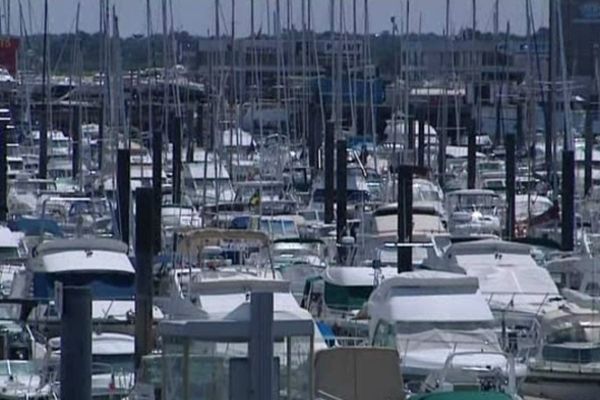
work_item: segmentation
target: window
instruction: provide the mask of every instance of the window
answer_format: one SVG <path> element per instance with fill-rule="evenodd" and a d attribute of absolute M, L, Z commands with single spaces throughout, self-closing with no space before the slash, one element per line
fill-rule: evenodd
<path fill-rule="evenodd" d="M 395 333 L 394 326 L 384 321 L 380 321 L 377 326 L 373 339 L 373 346 L 378 347 L 392 348 L 396 348 Z"/>
<path fill-rule="evenodd" d="M 352 310 L 361 309 L 366 301 L 367 301 L 373 289 L 373 285 L 367 286 L 341 286 L 326 282 L 325 287 L 325 302 L 329 308 L 341 310 Z"/>

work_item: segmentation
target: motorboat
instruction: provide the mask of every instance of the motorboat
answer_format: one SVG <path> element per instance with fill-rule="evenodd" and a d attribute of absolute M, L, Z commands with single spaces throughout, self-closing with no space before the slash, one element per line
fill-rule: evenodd
<path fill-rule="evenodd" d="M 42 194 L 56 193 L 58 189 L 55 181 L 50 179 L 41 179 L 33 178 L 25 179 L 19 178 L 14 180 L 9 181 L 8 198 L 8 207 L 11 215 L 15 215 L 34 214 L 39 208 L 39 199 Z"/>
<path fill-rule="evenodd" d="M 53 400 L 57 399 L 56 392 L 53 386 L 45 380 L 46 372 L 43 365 L 39 361 L 16 360 L 0 360 L 0 400 L 19 400 L 23 399 L 40 400 Z"/>
<path fill-rule="evenodd" d="M 57 222 L 66 236 L 95 235 L 109 237 L 113 235 L 113 211 L 111 203 L 104 197 L 89 197 L 85 195 L 75 193 L 62 196 L 54 194 L 41 196 L 39 200 L 38 209 L 38 214 L 42 219 L 49 218 Z"/>
<path fill-rule="evenodd" d="M 210 155 L 205 161 L 204 154 L 194 153 L 194 163 L 185 163 L 183 167 L 182 174 L 183 190 L 193 201 L 195 205 L 211 204 L 215 203 L 217 199 L 221 202 L 232 202 L 235 198 L 235 193 L 230 178 L 229 173 L 222 160 L 215 160 L 214 156 Z"/>
<path fill-rule="evenodd" d="M 525 244 L 505 241 L 495 238 L 485 238 L 476 240 L 453 242 L 450 236 L 439 235 L 433 238 L 433 246 L 428 249 L 428 256 L 423 262 L 424 268 L 435 270 L 459 273 L 478 278 L 481 293 L 485 296 L 497 319 L 507 326 L 521 327 L 529 331 L 538 324 L 544 314 L 559 309 L 565 302 L 548 271 L 538 265 L 532 255 L 532 248 Z"/>
<path fill-rule="evenodd" d="M 133 329 L 135 286 L 135 270 L 128 256 L 128 245 L 115 239 L 81 237 L 69 239 L 57 239 L 43 242 L 32 248 L 26 268 L 14 276 L 10 297 L 21 299 L 54 299 L 57 282 L 63 285 L 89 286 L 92 296 L 92 318 L 94 323 L 99 323 L 106 329 L 130 331 Z M 29 317 L 31 321 L 54 332 L 58 329 L 59 317 L 52 303 L 42 303 L 35 306 Z M 155 307 L 153 312 L 156 319 L 163 317 L 159 310 Z"/>
<path fill-rule="evenodd" d="M 97 400 L 109 398 L 117 400 L 127 397 L 134 385 L 134 366 L 135 338 L 130 335 L 115 333 L 92 333 L 92 388 L 92 398 Z M 50 366 L 57 366 L 60 361 L 60 337 L 48 339 L 48 346 L 51 352 L 50 357 Z"/>
<path fill-rule="evenodd" d="M 557 400 L 566 400 L 573 399 L 590 400 L 597 399 L 600 386 L 600 326 L 598 310 L 583 309 L 570 306 L 554 311 L 543 316 L 537 350 L 528 360 L 529 376 L 522 386 L 523 394 Z"/>
<path fill-rule="evenodd" d="M 337 266 L 329 265 L 320 276 L 307 279 L 303 295 L 302 306 L 310 311 L 315 318 L 330 327 L 337 340 L 354 345 L 367 342 L 368 337 L 368 327 L 364 310 L 370 295 L 380 281 L 398 275 L 397 269 L 389 267 L 376 268 L 361 266 Z"/>
<path fill-rule="evenodd" d="M 298 204 L 298 200 L 292 191 L 290 191 L 283 181 L 271 180 L 257 180 L 253 181 L 238 182 L 235 186 L 236 193 L 234 202 L 252 206 L 256 209 L 260 209 L 263 213 L 268 215 L 275 214 L 290 214 L 295 212 Z"/>
<path fill-rule="evenodd" d="M 449 216 L 448 227 L 451 234 L 461 236 L 488 234 L 500 235 L 502 231 L 501 216 L 501 204 L 499 195 L 495 192 L 491 190 L 477 189 L 462 189 L 447 193 L 446 198 L 446 205 Z"/>
<path fill-rule="evenodd" d="M 278 270 L 282 277 L 290 282 L 291 286 L 291 291 L 299 302 L 302 300 L 304 287 L 306 280 L 312 277 L 321 275 L 324 271 L 328 264 L 327 258 L 328 248 L 322 240 L 318 239 L 280 239 L 274 241 L 272 245 L 272 256 L 275 269 Z"/>
<path fill-rule="evenodd" d="M 429 242 L 431 235 L 441 234 L 447 232 L 444 218 L 436 207 L 424 205 L 413 204 L 412 214 L 413 222 L 413 230 L 412 234 L 413 242 Z M 374 210 L 365 223 L 365 230 L 367 235 L 371 235 L 380 241 L 387 241 L 397 237 L 398 203 L 391 203 L 381 206 Z"/>
<path fill-rule="evenodd" d="M 181 264 L 175 265 L 169 276 L 169 296 L 161 299 L 161 307 L 169 319 L 183 322 L 187 320 L 230 321 L 245 320 L 249 319 L 251 292 L 268 292 L 273 294 L 273 322 L 295 320 L 308 322 L 313 325 L 315 351 L 326 347 L 326 343 L 308 311 L 299 306 L 290 289 L 290 282 L 282 279 L 275 271 L 268 248 L 270 240 L 264 232 L 209 229 L 199 229 L 183 233 L 178 242 L 178 251 Z M 226 354 L 242 357 L 247 353 L 247 346 L 223 343 L 218 344 L 209 351 L 214 354 Z M 299 368 L 294 359 L 304 344 L 292 342 L 286 351 L 286 343 L 275 343 L 275 352 L 292 353 L 285 361 L 291 363 L 290 368 Z M 198 260 L 196 265 L 189 264 L 190 260 Z"/>
<path fill-rule="evenodd" d="M 20 232 L 14 232 L 6 226 L 0 226 L 0 293 L 4 296 L 9 295 L 14 277 L 18 272 L 23 270 L 25 266 L 25 259 L 27 252 L 24 242 L 24 235 Z"/>
<path fill-rule="evenodd" d="M 600 266 L 599 259 L 574 256 L 569 256 L 548 261 L 544 266 L 548 271 L 562 294 L 568 301 L 576 304 L 583 308 L 596 309 L 600 304 L 600 284 L 599 280 Z"/>
<path fill-rule="evenodd" d="M 452 364 L 454 368 L 478 370 L 497 373 L 508 376 L 509 372 L 506 356 L 503 352 L 494 328 L 496 321 L 485 297 L 480 292 L 477 278 L 463 275 L 443 272 L 421 270 L 412 272 L 406 272 L 384 280 L 373 291 L 368 300 L 369 334 L 370 343 L 375 346 L 395 348 L 399 354 L 402 372 L 407 383 L 423 382 L 433 372 L 443 369 L 448 358 L 453 358 Z M 517 368 L 517 375 L 521 380 L 525 377 L 526 367 L 520 364 Z"/>

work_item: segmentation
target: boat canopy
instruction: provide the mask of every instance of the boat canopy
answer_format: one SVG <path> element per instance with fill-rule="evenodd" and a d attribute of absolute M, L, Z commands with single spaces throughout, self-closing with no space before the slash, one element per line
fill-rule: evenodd
<path fill-rule="evenodd" d="M 180 235 L 180 240 L 178 244 L 180 250 L 185 253 L 191 253 L 193 249 L 201 248 L 222 240 L 243 240 L 258 241 L 265 247 L 270 244 L 270 239 L 264 232 L 251 230 L 235 230 L 215 229 L 211 228 L 209 229 L 197 229 L 182 232 Z"/>

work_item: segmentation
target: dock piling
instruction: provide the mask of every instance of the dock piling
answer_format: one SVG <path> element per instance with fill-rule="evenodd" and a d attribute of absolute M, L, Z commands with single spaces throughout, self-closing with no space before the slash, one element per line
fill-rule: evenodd
<path fill-rule="evenodd" d="M 72 399 L 91 400 L 92 354 L 92 297 L 90 288 L 84 287 L 65 286 L 62 290 L 61 319 L 61 339 L 60 344 L 61 348 L 60 363 L 60 399 Z"/>

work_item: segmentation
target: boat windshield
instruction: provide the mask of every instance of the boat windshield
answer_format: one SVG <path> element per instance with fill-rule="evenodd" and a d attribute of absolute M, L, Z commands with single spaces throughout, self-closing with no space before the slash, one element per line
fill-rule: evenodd
<path fill-rule="evenodd" d="M 493 195 L 487 194 L 471 194 L 467 195 L 450 196 L 449 202 L 454 208 L 458 208 L 462 209 L 474 207 L 478 209 L 484 208 L 488 208 L 496 206 L 496 201 L 497 197 Z"/>
<path fill-rule="evenodd" d="M 5 360 L 0 363 L 0 376 L 10 375 L 17 377 L 30 376 L 37 373 L 35 366 L 35 364 L 27 361 L 11 361 Z"/>
<path fill-rule="evenodd" d="M 591 323 L 574 321 L 574 322 L 565 323 L 561 328 L 553 331 L 547 336 L 547 342 L 551 344 L 578 343 L 600 343 L 600 325 Z"/>
<path fill-rule="evenodd" d="M 260 221 L 260 230 L 266 233 L 270 236 L 275 238 L 280 237 L 298 237 L 299 233 L 295 223 L 293 220 L 281 219 L 264 219 Z"/>
<path fill-rule="evenodd" d="M 36 193 L 40 191 L 57 191 L 56 182 L 44 181 L 40 182 L 32 181 L 14 181 L 10 183 L 11 188 L 18 193 Z"/>
<path fill-rule="evenodd" d="M 241 186 L 237 189 L 236 196 L 236 200 L 242 202 L 249 202 L 256 194 L 260 192 L 261 196 L 265 198 L 279 198 L 283 199 L 285 194 L 285 189 L 283 183 L 277 184 L 270 183 L 266 183 L 263 185 L 255 185 Z"/>
<path fill-rule="evenodd" d="M 429 331 L 434 329 L 444 331 L 475 331 L 481 329 L 494 329 L 494 320 L 486 320 L 484 321 L 421 321 L 399 322 L 396 323 L 396 332 L 404 334 L 411 334 Z"/>
<path fill-rule="evenodd" d="M 421 201 L 427 201 L 436 202 L 441 201 L 440 195 L 437 191 L 428 189 L 429 188 L 422 187 L 418 187 L 420 188 L 413 188 L 413 196 L 414 200 Z"/>
<path fill-rule="evenodd" d="M 367 302 L 373 289 L 373 285 L 365 286 L 341 286 L 326 282 L 325 285 L 325 302 L 329 308 L 343 310 L 352 310 L 361 309 L 366 301 Z"/>
<path fill-rule="evenodd" d="M 1 261 L 18 258 L 19 257 L 18 248 L 16 247 L 0 247 L 0 261 Z"/>
<path fill-rule="evenodd" d="M 584 364 L 600 362 L 600 347 L 590 344 L 589 346 L 578 344 L 564 344 L 562 345 L 548 345 L 544 346 L 542 353 L 544 360 L 558 362 Z"/>
<path fill-rule="evenodd" d="M 370 200 L 370 193 L 366 191 L 359 190 L 355 190 L 347 189 L 347 201 L 349 204 L 367 202 Z M 325 200 L 325 189 L 316 189 L 313 194 L 313 202 L 319 203 L 323 203 Z M 335 198 L 335 192 L 334 195 Z"/>
<path fill-rule="evenodd" d="M 34 294 L 34 298 L 45 299 L 54 297 L 54 285 L 56 281 L 60 281 L 64 286 L 88 286 L 91 290 L 93 299 L 98 300 L 126 300 L 133 299 L 135 294 L 134 281 L 134 274 L 114 273 L 103 271 L 100 273 L 75 273 L 71 272 L 61 273 L 36 273 L 33 280 Z"/>

